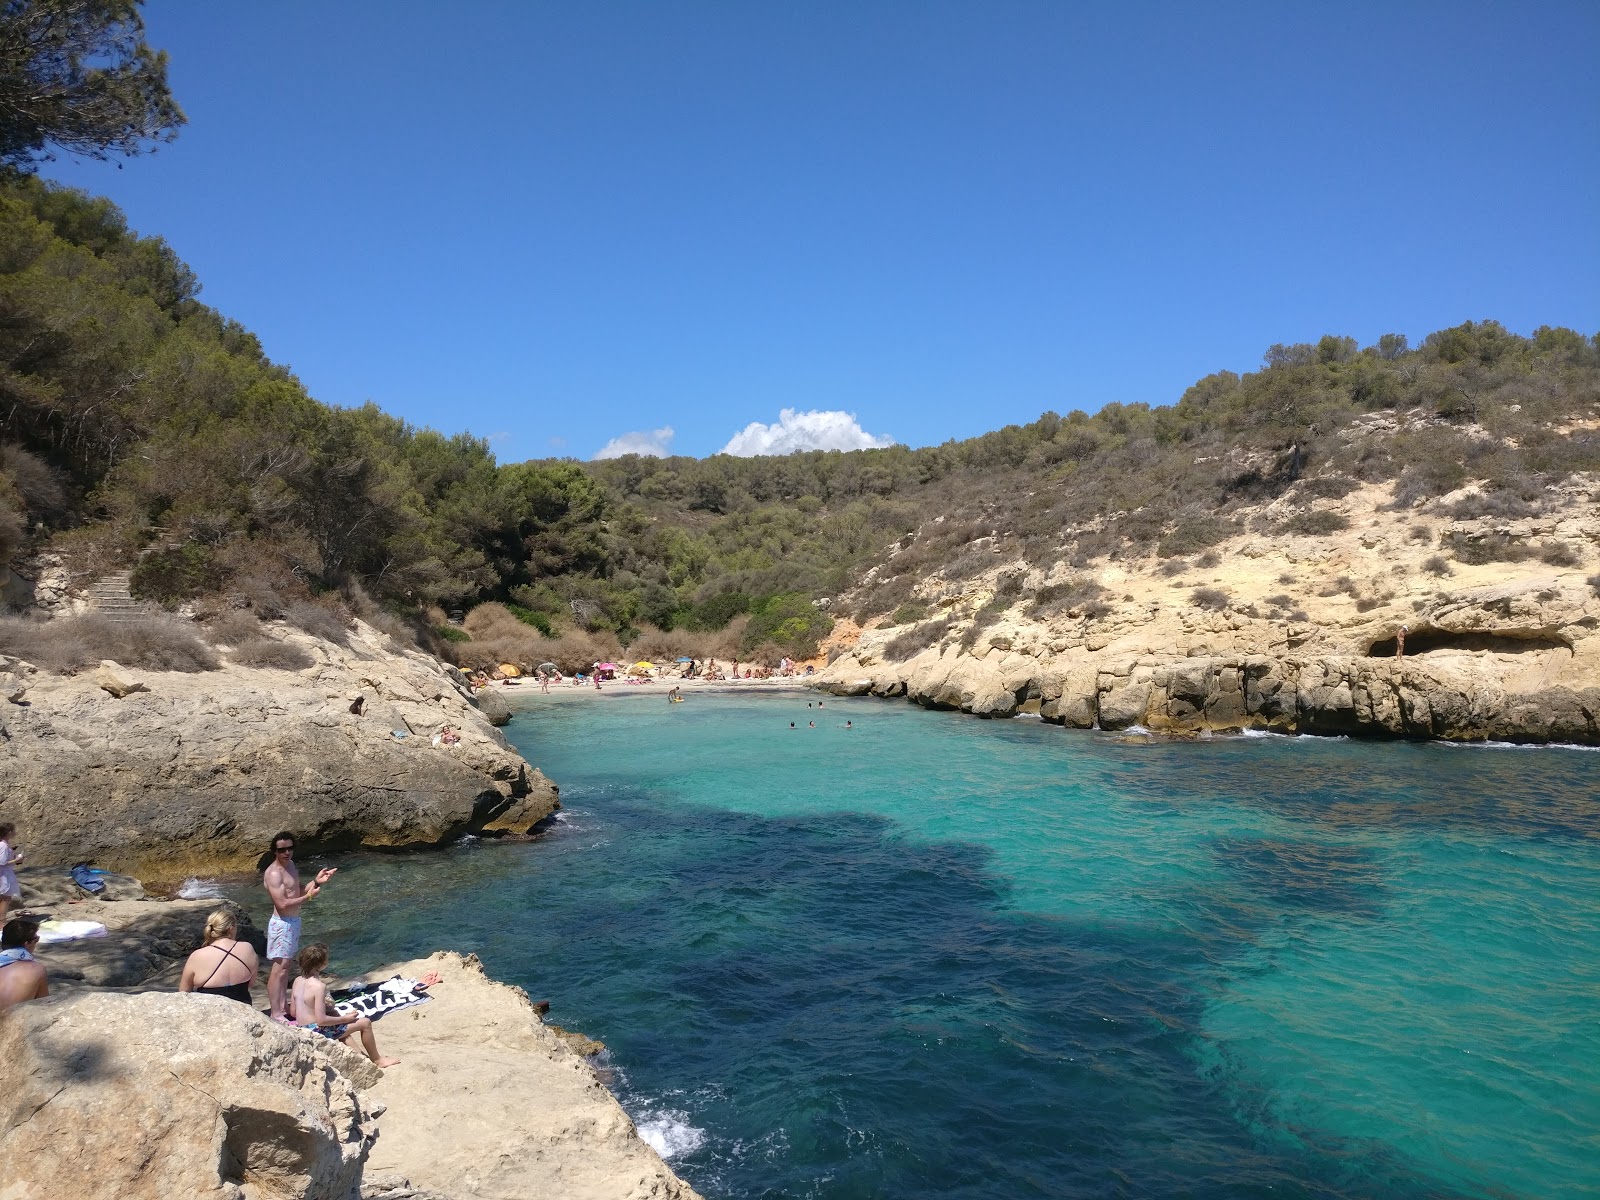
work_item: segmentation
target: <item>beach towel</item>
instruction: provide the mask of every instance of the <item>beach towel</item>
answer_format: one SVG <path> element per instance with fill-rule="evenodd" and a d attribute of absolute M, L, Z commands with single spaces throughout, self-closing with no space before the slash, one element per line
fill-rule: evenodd
<path fill-rule="evenodd" d="M 329 998 L 337 1015 L 352 1017 L 365 1016 L 374 1021 L 390 1012 L 424 1003 L 430 999 L 422 985 L 416 981 L 398 976 L 381 982 L 360 984 L 338 989 L 330 993 Z"/>
<path fill-rule="evenodd" d="M 106 937 L 108 932 L 105 925 L 97 922 L 82 920 L 49 919 L 42 922 L 39 927 L 39 939 L 42 944 L 52 944 L 90 938 Z"/>
<path fill-rule="evenodd" d="M 23 947 L 14 947 L 0 951 L 0 969 L 18 962 L 29 961 L 36 961 L 35 957 Z"/>
<path fill-rule="evenodd" d="M 104 892 L 106 886 L 104 880 L 99 877 L 101 873 L 90 868 L 87 864 L 80 863 L 73 866 L 70 870 L 70 875 L 76 884 L 91 895 L 98 895 Z"/>

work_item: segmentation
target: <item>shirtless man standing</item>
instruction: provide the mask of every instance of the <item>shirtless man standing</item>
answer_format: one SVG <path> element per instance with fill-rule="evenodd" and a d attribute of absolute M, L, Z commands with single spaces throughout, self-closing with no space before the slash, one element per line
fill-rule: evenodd
<path fill-rule="evenodd" d="M 327 868 L 319 871 L 313 882 L 302 887 L 293 857 L 297 840 L 291 831 L 282 831 L 274 837 L 272 843 L 273 860 L 264 873 L 264 885 L 272 900 L 274 912 L 268 923 L 267 940 L 267 956 L 271 963 L 268 985 L 271 1019 L 286 1022 L 289 962 L 298 951 L 301 905 L 319 893 L 337 869 Z"/>

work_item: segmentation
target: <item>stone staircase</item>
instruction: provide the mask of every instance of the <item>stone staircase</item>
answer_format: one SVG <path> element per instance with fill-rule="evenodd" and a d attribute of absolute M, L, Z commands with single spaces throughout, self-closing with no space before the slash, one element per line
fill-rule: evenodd
<path fill-rule="evenodd" d="M 149 607 L 131 597 L 130 586 L 131 572 L 124 571 L 104 576 L 89 587 L 88 596 L 95 612 L 112 623 L 127 623 L 141 619 L 149 615 Z"/>

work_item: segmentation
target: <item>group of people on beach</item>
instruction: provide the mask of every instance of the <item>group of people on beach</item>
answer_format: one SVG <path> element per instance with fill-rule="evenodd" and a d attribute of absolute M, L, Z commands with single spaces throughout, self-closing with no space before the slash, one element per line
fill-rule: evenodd
<path fill-rule="evenodd" d="M 297 843 L 294 833 L 283 830 L 272 839 L 271 860 L 262 878 L 274 909 L 267 929 L 266 954 L 270 964 L 267 986 L 270 1019 L 302 1028 L 364 1052 L 378 1067 L 398 1066 L 399 1060 L 381 1055 L 377 1047 L 371 1021 L 367 1016 L 346 1017 L 333 1010 L 322 974 L 328 963 L 328 947 L 320 942 L 300 947 L 301 908 L 317 896 L 338 870 L 324 867 L 309 883 L 302 883 L 293 857 Z M 251 986 L 260 973 L 257 949 L 238 935 L 238 919 L 232 909 L 219 908 L 205 919 L 202 945 L 187 957 L 179 979 L 178 992 L 213 995 L 252 1005 Z M 6 922 L 0 932 L 0 1010 L 49 995 L 47 972 L 35 953 L 40 943 L 41 923 L 30 915 L 20 915 Z M 14 845 L 15 825 L 0 823 L 0 890 L 6 905 L 22 896 L 12 865 L 23 856 Z M 291 986 L 291 961 L 300 969 Z M 421 982 L 437 983 L 437 975 Z"/>

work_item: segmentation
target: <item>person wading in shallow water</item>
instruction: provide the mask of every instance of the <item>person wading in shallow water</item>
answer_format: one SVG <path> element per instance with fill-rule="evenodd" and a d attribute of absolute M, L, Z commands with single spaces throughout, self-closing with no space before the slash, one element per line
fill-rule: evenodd
<path fill-rule="evenodd" d="M 267 956 L 271 962 L 268 984 L 271 1019 L 287 1022 L 285 1014 L 288 986 L 289 961 L 295 956 L 299 945 L 301 907 L 305 901 L 315 897 L 336 872 L 337 868 L 326 868 L 318 872 L 313 883 L 302 887 L 293 857 L 297 841 L 291 831 L 283 831 L 274 837 L 272 845 L 273 860 L 264 873 L 263 883 L 272 900 L 274 912 L 268 923 Z"/>

